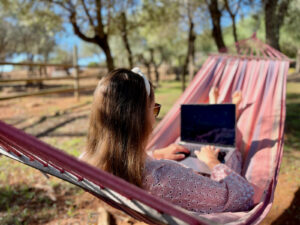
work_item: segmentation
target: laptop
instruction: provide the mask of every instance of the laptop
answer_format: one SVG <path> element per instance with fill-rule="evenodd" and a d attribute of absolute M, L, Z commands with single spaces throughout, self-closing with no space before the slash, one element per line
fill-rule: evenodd
<path fill-rule="evenodd" d="M 221 163 L 225 163 L 230 157 L 236 148 L 236 125 L 235 104 L 189 104 L 185 105 L 181 105 L 181 135 L 179 144 L 190 150 L 190 154 L 184 159 L 180 161 L 180 163 L 195 170 L 200 173 L 206 174 L 210 174 L 210 170 L 203 161 L 198 160 L 195 154 L 195 150 L 200 150 L 203 146 L 210 145 L 220 149 L 220 152 L 218 158 Z"/>

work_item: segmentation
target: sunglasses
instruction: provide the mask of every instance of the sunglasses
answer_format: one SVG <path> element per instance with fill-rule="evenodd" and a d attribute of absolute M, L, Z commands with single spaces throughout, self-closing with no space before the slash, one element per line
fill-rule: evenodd
<path fill-rule="evenodd" d="M 161 105 L 157 103 L 155 103 L 153 110 L 154 115 L 156 118 L 159 114 L 161 107 Z"/>

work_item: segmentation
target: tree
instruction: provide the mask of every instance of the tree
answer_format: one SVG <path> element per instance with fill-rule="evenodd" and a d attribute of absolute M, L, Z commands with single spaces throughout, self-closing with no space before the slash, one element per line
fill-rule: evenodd
<path fill-rule="evenodd" d="M 139 55 L 140 62 L 142 62 L 151 74 L 151 68 L 154 69 L 156 85 L 159 85 L 160 76 L 159 69 L 163 63 L 167 63 L 171 66 L 182 66 L 182 62 L 178 62 L 178 58 L 186 54 L 186 44 L 185 39 L 186 31 L 182 29 L 185 24 L 179 24 L 183 23 L 180 10 L 180 0 L 175 1 L 163 0 L 158 1 L 154 0 L 144 0 L 141 9 L 138 15 L 138 20 L 141 25 L 137 28 L 138 34 L 132 35 L 133 40 L 132 45 L 134 54 Z"/>
<path fill-rule="evenodd" d="M 228 0 L 224 0 L 224 5 L 226 9 L 229 14 L 232 21 L 233 34 L 235 42 L 238 42 L 238 38 L 236 26 L 236 15 L 237 15 L 241 5 L 242 1 L 243 0 L 238 0 L 232 1 L 232 0 L 229 2 Z"/>
<path fill-rule="evenodd" d="M 114 70 L 114 63 L 109 43 L 111 16 L 112 5 L 114 4 L 114 0 L 109 0 L 105 1 L 101 0 L 83 0 L 79 1 L 65 0 L 44 0 L 52 5 L 54 11 L 55 6 L 59 6 L 62 10 L 62 11 L 58 13 L 66 17 L 68 22 L 70 23 L 73 28 L 74 34 L 84 41 L 98 45 L 103 51 L 106 57 L 106 61 L 108 70 Z"/>
<path fill-rule="evenodd" d="M 17 42 L 16 40 L 18 36 L 16 34 L 17 31 L 14 26 L 3 18 L 0 18 L 0 60 L 3 61 L 12 56 L 16 51 L 16 46 Z"/>
<path fill-rule="evenodd" d="M 214 39 L 218 49 L 221 52 L 226 51 L 226 48 L 223 37 L 221 24 L 221 20 L 223 8 L 221 9 L 219 5 L 219 1 L 217 0 L 205 0 L 206 3 L 211 17 L 212 27 L 213 25 L 212 31 L 212 35 Z"/>
<path fill-rule="evenodd" d="M 273 47 L 278 50 L 280 50 L 279 42 L 280 36 L 280 29 L 283 25 L 284 19 L 287 13 L 289 5 L 291 1 L 292 0 L 262 0 L 264 10 L 265 18 L 266 40 L 267 43 Z"/>
<path fill-rule="evenodd" d="M 55 35 L 62 30 L 62 23 L 61 18 L 54 14 L 52 11 L 45 7 L 37 7 L 37 4 L 30 1 L 14 0 L 1 0 L 0 5 L 4 10 L 0 12 L 2 19 L 2 24 L 9 26 L 7 30 L 0 33 L 8 36 L 6 46 L 14 46 L 13 51 L 14 54 L 26 54 L 29 61 L 33 61 L 35 56 L 41 60 L 47 62 L 50 54 L 56 45 Z"/>
<path fill-rule="evenodd" d="M 190 65 L 189 71 L 190 75 L 190 81 L 194 73 L 194 69 L 195 49 L 195 45 L 196 35 L 194 29 L 194 20 L 193 22 L 194 13 L 193 9 L 195 9 L 195 5 L 190 1 L 185 3 L 187 4 L 185 5 L 188 23 L 188 37 L 187 46 L 188 46 L 184 64 L 183 66 L 182 81 L 182 89 L 184 92 L 186 84 L 185 77 L 187 73 L 188 67 Z"/>
<path fill-rule="evenodd" d="M 283 23 L 282 28 L 280 31 L 280 48 L 282 52 L 292 58 L 296 58 L 298 54 L 298 50 L 300 50 L 300 29 L 299 31 L 300 23 L 300 0 L 293 0 L 290 4 L 288 11 L 285 17 L 284 24 Z M 299 64 L 300 66 L 300 62 L 298 58 Z"/>
<path fill-rule="evenodd" d="M 113 12 L 115 15 L 113 18 L 113 26 L 115 26 L 117 31 L 116 34 L 120 35 L 121 38 L 126 52 L 127 52 L 128 63 L 130 68 L 132 68 L 134 63 L 133 60 L 133 55 L 129 39 L 129 33 L 135 30 L 135 32 L 140 25 L 140 21 L 136 20 L 135 15 L 134 15 L 138 5 L 139 5 L 139 2 L 135 0 L 122 0 L 120 1 L 116 1 L 113 7 Z M 128 14 L 129 14 L 131 19 L 128 19 L 127 13 Z"/>

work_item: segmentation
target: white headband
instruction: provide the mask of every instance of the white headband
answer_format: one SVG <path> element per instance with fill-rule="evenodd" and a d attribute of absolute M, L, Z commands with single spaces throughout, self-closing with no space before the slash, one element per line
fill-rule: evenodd
<path fill-rule="evenodd" d="M 148 80 L 145 76 L 141 71 L 139 67 L 134 67 L 131 71 L 141 76 L 142 77 L 143 77 L 146 89 L 147 95 L 150 96 L 150 84 Z"/>

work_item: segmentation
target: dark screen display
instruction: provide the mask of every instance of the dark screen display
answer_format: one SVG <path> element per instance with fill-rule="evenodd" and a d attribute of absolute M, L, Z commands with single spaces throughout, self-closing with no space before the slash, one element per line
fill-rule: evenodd
<path fill-rule="evenodd" d="M 215 104 L 213 105 L 181 105 L 181 140 L 187 142 L 204 143 L 220 145 L 231 146 L 235 145 L 235 104 Z"/>

